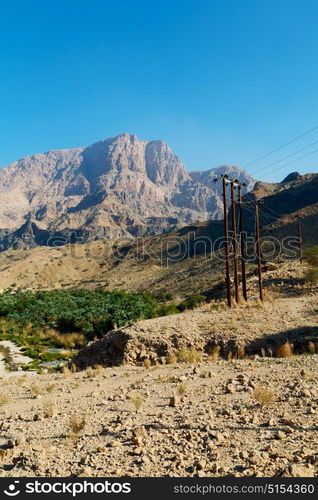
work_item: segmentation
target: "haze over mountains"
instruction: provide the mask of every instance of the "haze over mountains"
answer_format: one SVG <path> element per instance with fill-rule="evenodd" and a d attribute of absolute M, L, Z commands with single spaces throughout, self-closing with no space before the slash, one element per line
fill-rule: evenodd
<path fill-rule="evenodd" d="M 156 234 L 195 222 L 221 218 L 223 211 L 219 185 L 212 183 L 216 175 L 228 173 L 246 183 L 245 193 L 253 188 L 255 181 L 248 173 L 234 166 L 224 166 L 205 171 L 188 173 L 182 162 L 171 150 L 167 144 L 159 140 L 143 141 L 133 135 L 125 133 L 96 143 L 87 147 L 36 154 L 21 159 L 0 170 L 0 227 L 5 248 L 15 238 L 27 233 L 39 243 L 44 243 L 49 234 L 69 235 L 74 230 L 85 239 L 89 237 L 132 237 Z"/>

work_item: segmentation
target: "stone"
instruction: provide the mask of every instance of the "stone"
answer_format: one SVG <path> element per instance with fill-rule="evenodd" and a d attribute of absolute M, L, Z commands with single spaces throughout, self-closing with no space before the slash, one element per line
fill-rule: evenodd
<path fill-rule="evenodd" d="M 206 465 L 206 462 L 203 460 L 199 460 L 194 463 L 194 468 L 200 471 L 205 469 Z"/>
<path fill-rule="evenodd" d="M 292 477 L 315 477 L 315 472 L 313 468 L 314 467 L 307 467 L 301 466 L 294 464 L 292 464 L 289 468 L 289 472 Z"/>
<path fill-rule="evenodd" d="M 282 431 L 278 430 L 275 434 L 275 438 L 281 440 L 285 438 L 286 436 L 286 434 Z"/>
<path fill-rule="evenodd" d="M 132 439 L 132 444 L 137 446 L 141 446 L 142 444 L 142 438 L 138 436 L 133 436 Z"/>
<path fill-rule="evenodd" d="M 177 396 L 173 396 L 170 398 L 169 405 L 171 407 L 177 407 L 179 404 L 179 398 Z"/>
<path fill-rule="evenodd" d="M 117 440 L 113 440 L 109 442 L 109 447 L 112 447 L 113 448 L 121 446 L 121 443 Z"/>
<path fill-rule="evenodd" d="M 311 398 L 311 392 L 307 389 L 303 389 L 302 393 L 302 397 Z"/>
<path fill-rule="evenodd" d="M 232 384 L 230 384 L 226 386 L 226 393 L 233 394 L 236 390 L 235 386 Z"/>
<path fill-rule="evenodd" d="M 16 438 L 14 442 L 15 447 L 16 446 L 20 446 L 24 444 L 25 444 L 26 441 L 24 437 L 18 437 L 20 438 Z"/>

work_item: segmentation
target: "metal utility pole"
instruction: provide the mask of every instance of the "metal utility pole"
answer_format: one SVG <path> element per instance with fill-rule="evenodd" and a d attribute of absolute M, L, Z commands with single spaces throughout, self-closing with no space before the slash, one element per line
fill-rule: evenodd
<path fill-rule="evenodd" d="M 301 222 L 299 218 L 297 225 L 297 230 L 299 242 L 300 259 L 300 263 L 304 262 L 303 261 L 302 256 L 302 239 L 301 226 Z"/>
<path fill-rule="evenodd" d="M 239 261 L 238 252 L 237 235 L 236 212 L 235 189 L 235 185 L 234 181 L 231 181 L 231 193 L 232 221 L 233 237 L 234 259 L 234 272 L 235 294 L 235 299 L 238 305 L 240 301 L 239 286 Z"/>
<path fill-rule="evenodd" d="M 245 239 L 244 230 L 243 215 L 242 192 L 242 187 L 239 183 L 238 187 L 238 191 L 239 213 L 239 231 L 240 235 L 241 257 L 241 266 L 242 284 L 243 296 L 245 301 L 247 301 L 247 294 L 246 271 L 246 263 L 245 259 L 246 259 Z"/>
<path fill-rule="evenodd" d="M 256 245 L 256 249 L 258 265 L 259 288 L 259 296 L 261 301 L 263 301 L 263 297 L 262 278 L 262 274 L 261 255 L 260 238 L 259 217 L 259 205 L 260 204 L 256 203 L 255 209 L 255 213 Z"/>
<path fill-rule="evenodd" d="M 223 184 L 223 193 L 224 215 L 224 227 L 225 239 L 226 261 L 226 277 L 227 295 L 227 299 L 228 307 L 231 308 L 232 306 L 231 283 L 230 278 L 230 266 L 229 243 L 229 231 L 228 220 L 227 201 L 227 197 L 226 192 L 227 182 L 225 177 L 223 176 L 222 180 Z"/>

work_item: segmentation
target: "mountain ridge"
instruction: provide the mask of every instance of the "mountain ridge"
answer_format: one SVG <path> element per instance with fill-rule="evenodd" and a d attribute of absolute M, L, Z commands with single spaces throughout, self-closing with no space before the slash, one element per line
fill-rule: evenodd
<path fill-rule="evenodd" d="M 133 134 L 124 133 L 116 136 L 99 141 L 87 147 L 49 151 L 45 153 L 31 155 L 18 160 L 0 170 L 0 228 L 4 236 L 15 233 L 30 219 L 44 231 L 67 235 L 72 231 L 85 232 L 92 237 L 132 237 L 157 234 L 195 222 L 211 219 L 219 219 L 222 215 L 222 200 L 218 187 L 211 182 L 212 176 L 229 169 L 246 181 L 246 192 L 253 188 L 255 181 L 249 174 L 234 166 L 222 166 L 203 172 L 189 173 L 180 159 L 175 155 L 167 144 L 161 140 L 143 141 Z"/>

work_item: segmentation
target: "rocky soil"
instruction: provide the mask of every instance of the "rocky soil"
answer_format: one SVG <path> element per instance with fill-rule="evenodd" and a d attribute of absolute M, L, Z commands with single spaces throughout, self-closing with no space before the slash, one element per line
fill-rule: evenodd
<path fill-rule="evenodd" d="M 318 383 L 317 288 L 302 283 L 303 266 L 286 263 L 267 272 L 265 282 L 267 287 L 265 304 L 258 304 L 256 297 L 256 277 L 249 282 L 250 303 L 228 311 L 221 303 L 212 303 L 199 310 L 143 322 L 112 333 L 82 350 L 74 361 L 82 371 L 65 369 L 63 373 L 10 377 L 0 381 L 0 475 L 5 476 L 221 476 L 318 476 L 318 458 L 317 447 Z M 277 349 L 287 341 L 287 348 L 281 352 Z"/>
<path fill-rule="evenodd" d="M 80 351 L 74 362 L 81 368 L 98 364 L 104 365 L 141 364 L 148 359 L 153 363 L 161 362 L 164 357 L 171 355 L 178 356 L 180 350 L 196 350 L 204 356 L 209 355 L 217 345 L 220 349 L 220 355 L 226 358 L 252 356 L 256 354 L 270 357 L 275 356 L 278 349 L 286 342 L 290 342 L 295 352 L 318 351 L 318 321 L 317 298 L 318 287 L 308 284 L 304 284 L 302 279 L 304 267 L 297 262 L 274 265 L 264 276 L 265 292 L 265 300 L 262 304 L 257 298 L 257 277 L 250 278 L 248 285 L 250 301 L 229 310 L 224 302 L 213 302 L 193 311 L 187 311 L 181 315 L 174 315 L 142 321 L 110 333 L 101 340 L 91 344 Z"/>
<path fill-rule="evenodd" d="M 194 476 L 318 476 L 317 427 L 318 402 L 317 383 L 317 355 L 303 356 L 286 359 L 222 360 L 149 367 L 121 367 L 92 370 L 71 374 L 51 374 L 35 377 L 12 378 L 1 384 L 0 471 L 1 476 Z M 4 404 L 4 394 L 9 396 Z"/>

